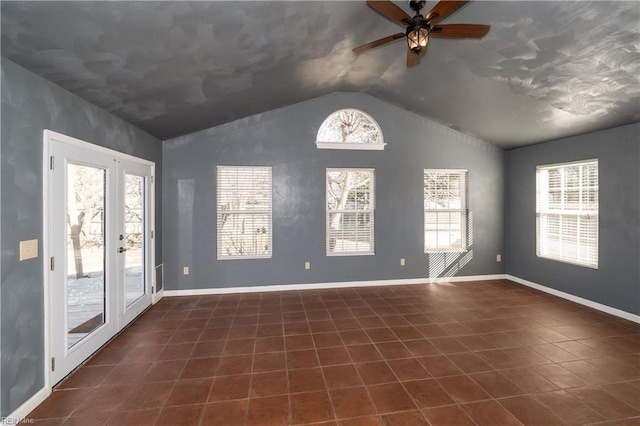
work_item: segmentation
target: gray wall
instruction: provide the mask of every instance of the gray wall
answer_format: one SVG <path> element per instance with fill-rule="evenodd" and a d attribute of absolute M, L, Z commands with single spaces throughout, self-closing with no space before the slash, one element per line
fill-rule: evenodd
<path fill-rule="evenodd" d="M 640 314 L 640 124 L 633 124 L 523 148 L 507 151 L 507 272 L 514 276 L 634 314 Z M 599 162 L 599 266 L 597 270 L 536 257 L 535 218 L 536 187 L 535 174 L 537 165 L 581 160 L 597 158 Z"/>
<path fill-rule="evenodd" d="M 335 93 L 330 95 L 260 114 L 164 142 L 164 177 L 165 289 L 170 290 L 307 283 L 419 278 L 426 276 L 504 274 L 504 264 L 495 262 L 496 254 L 504 251 L 504 152 L 500 149 L 367 95 L 350 93 Z M 271 259 L 216 261 L 216 165 L 269 165 L 273 167 L 273 255 Z M 326 167 L 375 167 L 376 174 L 375 256 L 326 257 L 325 252 L 325 171 Z M 473 239 L 469 254 L 428 257 L 423 250 L 423 168 L 468 168 L 469 172 Z M 387 146 L 384 151 L 317 150 L 314 142 L 319 126 L 330 113 L 345 107 L 359 108 L 373 116 L 381 126 Z M 190 275 L 182 275 L 182 266 L 190 266 Z M 304 261 L 311 261 L 311 270 L 304 270 Z M 406 258 L 406 267 L 400 267 L 400 257 Z"/>
<path fill-rule="evenodd" d="M 43 188 L 42 163 L 43 129 L 49 129 L 156 162 L 157 185 L 156 212 L 156 259 L 158 263 L 162 260 L 161 223 L 161 160 L 162 150 L 160 141 L 7 60 L 2 59 L 1 162 L 1 257 L 0 266 L 1 284 L 0 288 L 1 304 L 1 377 L 0 416 L 7 416 L 44 386 L 44 363 L 43 270 L 41 258 L 18 262 L 18 244 L 20 240 L 37 238 L 39 242 L 39 253 L 42 253 Z"/>

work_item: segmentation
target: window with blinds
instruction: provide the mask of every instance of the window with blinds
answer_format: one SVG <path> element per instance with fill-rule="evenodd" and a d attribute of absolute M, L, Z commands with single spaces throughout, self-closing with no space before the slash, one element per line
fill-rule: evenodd
<path fill-rule="evenodd" d="M 272 167 L 234 166 L 217 166 L 217 259 L 262 258 L 271 257 L 272 225 Z"/>
<path fill-rule="evenodd" d="M 467 223 L 468 209 L 467 170 L 442 170 L 424 169 L 424 253 L 431 252 L 454 251 L 467 251 Z"/>
<path fill-rule="evenodd" d="M 328 168 L 326 174 L 326 255 L 361 255 L 374 254 L 375 174 L 374 169 L 352 169 Z"/>
<path fill-rule="evenodd" d="M 598 187 L 598 159 L 579 162 L 538 166 L 536 172 L 536 209 L 537 213 L 536 228 L 537 256 L 595 268 L 598 268 L 598 218 L 599 214 Z"/>

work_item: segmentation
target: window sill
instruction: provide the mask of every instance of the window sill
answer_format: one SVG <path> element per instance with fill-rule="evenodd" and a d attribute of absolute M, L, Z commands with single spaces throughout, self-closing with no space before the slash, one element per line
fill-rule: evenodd
<path fill-rule="evenodd" d="M 217 257 L 216 261 L 217 260 L 219 261 L 236 260 L 249 260 L 264 259 L 268 259 L 273 258 L 271 254 L 267 255 L 262 255 L 240 256 L 233 256 Z"/>
<path fill-rule="evenodd" d="M 466 253 L 470 250 L 466 249 L 441 249 L 433 250 L 435 249 L 431 249 L 429 250 L 425 250 L 424 254 L 428 254 L 449 253 Z"/>
<path fill-rule="evenodd" d="M 333 253 L 326 253 L 326 256 L 331 257 L 353 256 L 368 256 L 375 255 L 375 253 L 373 252 L 351 252 L 337 253 L 331 252 Z"/>
<path fill-rule="evenodd" d="M 584 267 L 591 269 L 597 270 L 599 269 L 597 264 L 593 264 L 581 262 L 569 259 L 562 258 L 560 257 L 556 257 L 541 255 L 537 254 L 537 257 L 540 258 L 567 264 Z"/>
<path fill-rule="evenodd" d="M 330 142 L 324 142 L 316 141 L 317 149 L 325 149 L 348 150 L 384 150 L 386 145 L 385 143 L 352 143 Z"/>

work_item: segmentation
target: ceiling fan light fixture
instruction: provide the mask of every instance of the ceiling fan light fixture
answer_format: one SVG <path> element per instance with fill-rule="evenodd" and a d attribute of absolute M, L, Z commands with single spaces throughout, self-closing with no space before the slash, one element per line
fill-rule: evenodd
<path fill-rule="evenodd" d="M 429 31 L 428 27 L 419 26 L 415 26 L 409 28 L 406 35 L 408 47 L 412 52 L 418 54 L 427 47 L 429 40 Z"/>
<path fill-rule="evenodd" d="M 411 0 L 408 5 L 416 14 L 412 17 L 399 7 L 391 0 L 366 0 L 367 5 L 390 20 L 403 27 L 405 31 L 376 40 L 353 49 L 354 53 L 359 54 L 405 37 L 408 48 L 406 59 L 407 68 L 418 64 L 427 48 L 430 37 L 459 39 L 466 38 L 479 39 L 485 36 L 490 29 L 490 25 L 470 24 L 447 24 L 441 25 L 439 23 L 468 2 L 467 0 L 458 1 L 448 0 L 441 0 L 426 14 L 420 13 L 427 1 Z"/>

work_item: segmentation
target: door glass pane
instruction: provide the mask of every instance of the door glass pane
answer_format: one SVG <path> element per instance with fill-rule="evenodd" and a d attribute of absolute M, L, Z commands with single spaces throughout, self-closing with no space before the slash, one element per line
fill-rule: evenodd
<path fill-rule="evenodd" d="M 144 177 L 126 174 L 125 177 L 125 234 L 122 243 L 128 251 L 124 251 L 125 257 L 125 296 L 126 306 L 128 306 L 145 294 L 145 275 L 144 260 L 145 256 L 144 237 L 144 220 L 145 216 L 144 207 L 145 204 Z"/>
<path fill-rule="evenodd" d="M 67 170 L 67 272 L 67 330 L 68 334 L 67 347 L 73 346 L 105 322 L 105 202 L 106 170 L 98 168 L 69 164 Z"/>

